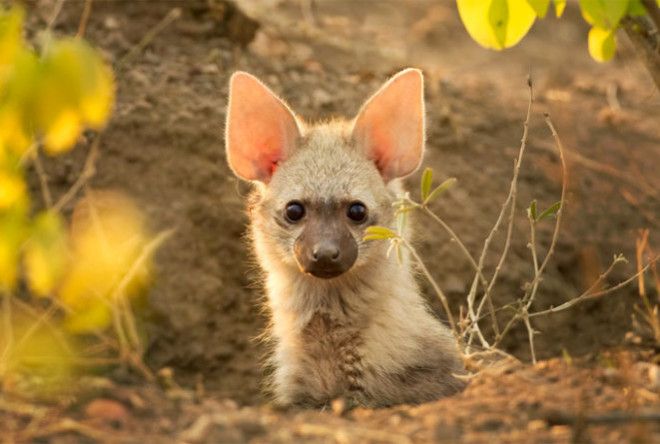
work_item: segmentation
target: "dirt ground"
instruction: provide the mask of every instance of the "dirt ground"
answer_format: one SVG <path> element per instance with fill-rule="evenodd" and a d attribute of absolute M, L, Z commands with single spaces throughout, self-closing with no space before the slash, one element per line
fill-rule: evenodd
<path fill-rule="evenodd" d="M 119 69 L 116 113 L 101 139 L 101 152 L 92 186 L 123 190 L 140 201 L 155 229 L 176 228 L 176 235 L 158 252 L 156 284 L 151 293 L 149 365 L 154 369 L 171 368 L 175 380 L 152 387 L 107 380 L 97 393 L 46 408 L 44 418 L 71 415 L 79 421 L 57 431 L 16 415 L 3 418 L 15 431 L 39 429 L 40 442 L 140 442 L 456 442 L 648 442 L 660 437 L 658 349 L 624 340 L 638 296 L 633 286 L 536 322 L 538 356 L 545 360 L 534 366 L 507 361 L 480 373 L 462 395 L 421 406 L 344 412 L 339 404 L 324 412 L 273 411 L 261 391 L 263 346 L 255 339 L 268 320 L 262 308 L 257 269 L 244 236 L 247 219 L 243 204 L 248 187 L 235 179 L 226 165 L 222 138 L 229 76 L 238 68 L 262 78 L 300 114 L 311 119 L 354 114 L 362 102 L 390 75 L 405 66 L 421 67 L 425 71 L 428 127 L 426 165 L 433 168 L 437 178 L 456 177 L 459 184 L 434 206 L 474 253 L 480 248 L 505 199 L 520 141 L 527 102 L 526 76 L 532 71 L 535 99 L 526 158 L 521 172 L 517 224 L 510 257 L 494 294 L 497 307 L 516 300 L 532 273 L 524 208 L 535 198 L 543 208 L 560 199 L 561 169 L 542 112 L 551 115 L 569 155 L 570 185 L 562 234 L 535 306 L 540 309 L 559 304 L 581 293 L 607 268 L 614 253 L 623 253 L 632 261 L 608 277 L 611 285 L 634 273 L 634 248 L 637 229 L 650 228 L 652 243 L 657 246 L 660 178 L 660 95 L 621 34 L 617 59 L 603 66 L 591 60 L 586 51 L 586 26 L 572 3 L 561 20 L 550 17 L 539 23 L 519 46 L 500 54 L 479 48 L 461 27 L 454 1 L 320 1 L 310 17 L 297 2 L 244 0 L 239 3 L 255 22 L 223 9 L 221 1 L 94 1 L 86 35 Z M 456 310 L 463 302 L 472 276 L 470 267 L 440 227 L 418 235 L 417 245 Z M 63 193 L 75 181 L 89 146 L 84 142 L 72 155 L 47 164 L 53 191 Z M 68 1 L 55 22 L 55 33 L 75 34 L 84 2 Z M 29 1 L 30 30 L 42 29 L 51 15 L 56 0 Z M 502 347 L 525 363 L 530 361 L 525 330 L 514 330 Z M 182 13 L 137 52 L 130 51 L 176 7 Z M 548 247 L 553 223 L 539 226 L 539 244 Z M 101 398 L 111 406 L 97 413 L 88 406 Z M 440 306 L 425 286 L 431 305 L 441 314 Z M 419 174 L 409 179 L 410 190 L 416 190 Z M 498 257 L 493 255 L 486 270 L 490 274 Z M 495 239 L 494 251 L 502 249 L 502 238 Z M 428 225 L 420 214 L 417 225 Z"/>

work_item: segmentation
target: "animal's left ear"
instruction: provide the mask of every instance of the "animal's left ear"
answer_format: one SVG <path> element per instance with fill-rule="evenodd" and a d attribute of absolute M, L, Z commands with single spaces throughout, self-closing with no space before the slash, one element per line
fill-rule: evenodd
<path fill-rule="evenodd" d="M 395 178 L 406 176 L 415 171 L 421 162 L 424 148 L 425 120 L 422 72 L 416 69 L 407 69 L 398 73 L 381 87 L 363 106 L 355 119 L 352 135 L 356 143 L 375 163 L 386 183 Z"/>

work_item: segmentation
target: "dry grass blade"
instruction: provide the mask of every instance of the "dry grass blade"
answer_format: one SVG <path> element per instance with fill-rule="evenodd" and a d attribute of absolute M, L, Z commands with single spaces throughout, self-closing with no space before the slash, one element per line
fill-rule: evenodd
<path fill-rule="evenodd" d="M 101 135 L 98 133 L 87 155 L 82 171 L 76 181 L 62 197 L 57 201 L 53 207 L 53 210 L 57 211 L 61 211 L 67 203 L 69 203 L 82 188 L 86 185 L 87 181 L 93 177 L 96 171 L 95 166 L 96 158 L 97 160 Z"/>
<path fill-rule="evenodd" d="M 132 47 L 130 49 L 123 57 L 118 60 L 115 66 L 116 70 L 119 72 L 141 52 L 154 40 L 156 36 L 168 26 L 182 15 L 182 10 L 177 7 L 170 10 L 161 21 L 148 31 L 138 43 Z"/>

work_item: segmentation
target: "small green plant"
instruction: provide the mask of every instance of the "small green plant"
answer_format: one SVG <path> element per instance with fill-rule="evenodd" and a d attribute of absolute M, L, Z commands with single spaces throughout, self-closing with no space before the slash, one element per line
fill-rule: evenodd
<path fill-rule="evenodd" d="M 579 6 L 582 16 L 591 27 L 588 36 L 588 49 L 592 58 L 600 62 L 608 61 L 613 58 L 617 47 L 616 36 L 617 30 L 623 28 L 631 38 L 636 47 L 643 55 L 648 67 L 657 83 L 660 78 L 660 54 L 656 51 L 660 41 L 660 0 L 579 0 Z M 457 6 L 462 21 L 471 37 L 482 46 L 491 49 L 500 50 L 517 45 L 529 31 L 536 20 L 545 18 L 550 8 L 551 0 L 457 0 Z M 566 7 L 567 0 L 552 0 L 556 17 L 561 17 Z"/>
<path fill-rule="evenodd" d="M 0 295 L 2 299 L 0 345 L 0 380 L 6 389 L 18 377 L 38 373 L 52 380 L 68 375 L 81 366 L 115 362 L 129 363 L 149 374 L 141 362 L 142 340 L 128 299 L 149 283 L 151 256 L 168 233 L 152 236 L 147 229 L 144 217 L 131 200 L 117 193 L 93 191 L 86 186 L 100 138 L 97 134 L 81 177 L 67 193 L 54 201 L 39 155 L 59 156 L 73 149 L 84 129 L 102 130 L 110 116 L 114 100 L 115 86 L 112 71 L 97 51 L 80 37 L 56 39 L 47 32 L 41 36 L 38 51 L 22 39 L 24 10 L 16 7 L 10 10 L 0 9 Z M 39 210 L 29 193 L 26 177 L 28 166 L 33 166 L 39 176 L 44 208 Z M 74 206 L 71 223 L 67 223 L 61 211 L 82 188 L 86 196 Z"/>
<path fill-rule="evenodd" d="M 516 208 L 518 176 L 526 148 L 532 105 L 532 87 L 530 79 L 529 86 L 530 96 L 521 144 L 508 194 L 495 223 L 485 240 L 478 260 L 473 256 L 449 225 L 431 210 L 429 204 L 457 182 L 453 177 L 433 188 L 433 171 L 429 167 L 422 173 L 419 202 L 415 200 L 407 193 L 395 203 L 397 219 L 396 227 L 371 226 L 367 228 L 364 240 L 388 240 L 391 244 L 389 252 L 394 250 L 400 259 L 403 255 L 403 249 L 409 252 L 441 301 L 449 323 L 457 337 L 463 340 L 468 355 L 472 354 L 475 342 L 484 350 L 501 353 L 497 347 L 514 326 L 522 322 L 527 330 L 532 361 L 537 362 L 534 341 L 535 332 L 532 323 L 534 318 L 565 310 L 586 300 L 597 298 L 617 290 L 634 281 L 655 263 L 658 257 L 650 258 L 646 265 L 639 264 L 638 273 L 622 282 L 604 290 L 598 290 L 616 266 L 627 261 L 622 255 L 615 255 L 609 267 L 585 292 L 558 306 L 536 311 L 532 309 L 545 270 L 554 253 L 555 247 L 560 231 L 568 181 L 564 149 L 550 117 L 546 114 L 545 119 L 555 141 L 562 166 L 563 175 L 561 199 L 539 212 L 536 200 L 532 201 L 526 211 L 530 229 L 529 247 L 533 266 L 531 280 L 524 285 L 522 295 L 510 304 L 496 309 L 492 301 L 492 293 L 501 270 L 504 266 L 508 255 L 513 231 Z M 405 229 L 410 211 L 421 211 L 441 226 L 461 251 L 474 270 L 475 274 L 461 310 L 465 315 L 457 322 L 449 305 L 447 298 L 423 262 L 421 257 L 405 236 Z M 484 269 L 485 259 L 490 252 L 491 243 L 496 233 L 506 222 L 505 242 L 495 268 L 490 276 L 486 276 Z M 545 257 L 540 259 L 537 252 L 536 229 L 538 224 L 545 223 L 554 218 L 554 228 L 552 238 Z M 480 326 L 486 316 L 490 318 L 492 333 L 489 337 Z M 513 313 L 505 320 L 504 328 L 499 326 L 497 311 Z"/>

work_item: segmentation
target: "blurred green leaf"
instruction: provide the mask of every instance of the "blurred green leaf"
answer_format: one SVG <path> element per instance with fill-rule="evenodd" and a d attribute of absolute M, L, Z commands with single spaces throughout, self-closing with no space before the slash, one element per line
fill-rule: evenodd
<path fill-rule="evenodd" d="M 607 30 L 612 30 L 616 28 L 628 9 L 629 0 L 579 0 L 579 3 L 583 18 L 590 24 L 599 28 L 603 28 Z"/>
<path fill-rule="evenodd" d="M 539 18 L 544 18 L 547 13 L 550 2 L 550 0 L 527 0 L 530 5 L 534 10 Z"/>
<path fill-rule="evenodd" d="M 551 216 L 555 215 L 560 209 L 561 205 L 561 201 L 557 201 L 559 202 L 556 202 L 541 213 L 536 220 L 539 221 Z"/>
<path fill-rule="evenodd" d="M 647 11 L 643 4 L 641 0 L 630 0 L 628 8 L 627 14 L 631 16 L 643 16 L 647 14 Z"/>
<path fill-rule="evenodd" d="M 537 219 L 537 202 L 536 200 L 532 200 L 532 201 L 529 208 L 528 209 L 528 217 L 529 217 L 534 221 L 538 220 Z"/>
<path fill-rule="evenodd" d="M 593 59 L 599 62 L 605 62 L 611 60 L 615 53 L 616 47 L 616 43 L 614 35 L 615 31 L 601 28 L 594 25 L 589 32 L 588 39 L 588 50 Z"/>
<path fill-rule="evenodd" d="M 379 226 L 371 226 L 366 228 L 365 232 L 364 241 L 373 240 L 377 240 L 397 238 L 398 237 L 397 233 L 390 229 L 385 227 Z"/>
<path fill-rule="evenodd" d="M 457 178 L 449 178 L 443 182 L 432 191 L 430 193 L 424 201 L 422 205 L 426 205 L 431 202 L 441 194 L 450 189 L 457 183 Z"/>
<path fill-rule="evenodd" d="M 432 169 L 427 167 L 424 171 L 421 178 L 421 201 L 424 201 L 428 196 L 431 189 L 433 172 Z"/>

